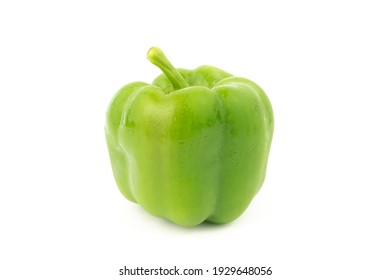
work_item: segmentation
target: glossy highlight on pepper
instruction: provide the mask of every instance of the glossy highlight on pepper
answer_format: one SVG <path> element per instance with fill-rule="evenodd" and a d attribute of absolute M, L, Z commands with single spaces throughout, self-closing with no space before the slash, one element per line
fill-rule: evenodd
<path fill-rule="evenodd" d="M 105 132 L 114 177 L 121 193 L 129 200 L 138 204 L 152 215 L 164 218 L 183 226 L 195 226 L 205 221 L 222 224 L 230 222 L 242 215 L 264 182 L 274 127 L 274 119 L 271 103 L 263 90 L 256 84 L 248 79 L 237 77 L 212 66 L 201 66 L 193 70 L 175 69 L 159 48 L 153 46 L 147 53 L 148 60 L 164 72 L 150 84 L 142 82 L 135 82 L 125 85 L 113 98 L 107 110 Z"/>

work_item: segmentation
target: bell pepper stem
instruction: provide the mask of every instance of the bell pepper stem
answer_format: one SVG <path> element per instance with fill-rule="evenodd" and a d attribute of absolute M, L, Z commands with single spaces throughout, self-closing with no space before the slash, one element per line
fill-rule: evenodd
<path fill-rule="evenodd" d="M 151 47 L 153 48 L 150 48 L 147 54 L 147 59 L 153 64 L 160 68 L 170 81 L 175 91 L 176 90 L 181 89 L 187 87 L 188 87 L 188 83 L 186 82 L 182 76 L 178 71 L 170 62 L 166 57 L 160 48 L 156 47 Z"/>

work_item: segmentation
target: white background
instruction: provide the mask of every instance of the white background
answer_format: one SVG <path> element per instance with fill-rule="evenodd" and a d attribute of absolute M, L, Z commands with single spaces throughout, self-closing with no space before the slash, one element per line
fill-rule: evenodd
<path fill-rule="evenodd" d="M 273 274 L 269 279 L 390 279 L 389 213 L 390 121 L 390 10 L 388 1 L 244 1 L 164 1 L 2 1 L 0 5 L 0 227 L 0 279 L 148 279 L 140 277 L 119 276 L 118 272 L 123 266 L 201 268 L 210 270 L 215 266 L 272 266 Z M 266 91 L 274 107 L 275 132 L 267 177 L 262 189 L 240 220 L 224 226 L 201 225 L 195 228 L 183 228 L 146 214 L 140 207 L 125 200 L 117 190 L 111 171 L 104 135 L 105 110 L 114 93 L 126 83 L 138 80 L 150 82 L 161 72 L 146 60 L 146 52 L 153 44 L 161 47 L 175 66 L 192 69 L 203 64 L 214 65 L 234 74 L 254 80 Z M 210 275 L 201 277 L 175 277 L 181 279 L 259 279 L 255 277 L 214 277 Z"/>

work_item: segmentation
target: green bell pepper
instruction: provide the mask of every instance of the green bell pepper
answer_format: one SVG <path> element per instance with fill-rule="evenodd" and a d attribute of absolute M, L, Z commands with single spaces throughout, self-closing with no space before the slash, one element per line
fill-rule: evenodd
<path fill-rule="evenodd" d="M 195 226 L 206 220 L 215 223 L 228 223 L 239 217 L 246 209 L 264 181 L 274 126 L 273 112 L 269 99 L 261 88 L 252 81 L 232 75 L 215 67 L 202 66 L 194 70 L 175 69 L 158 47 L 152 47 L 147 54 L 149 61 L 159 67 L 163 73 L 150 84 L 142 82 L 136 82 L 125 85 L 113 98 L 107 110 L 105 133 L 112 167 L 115 179 L 121 193 L 129 200 L 139 204 L 148 212 L 155 216 L 162 217 L 184 226 Z"/>

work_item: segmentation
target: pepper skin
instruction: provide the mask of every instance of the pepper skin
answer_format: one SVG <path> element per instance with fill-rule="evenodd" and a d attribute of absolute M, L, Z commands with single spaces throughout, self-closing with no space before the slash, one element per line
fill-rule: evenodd
<path fill-rule="evenodd" d="M 105 130 L 107 143 L 114 176 L 120 191 L 128 200 L 140 204 L 145 210 L 153 215 L 170 220 L 179 225 L 186 226 L 195 226 L 207 220 L 213 223 L 228 223 L 239 217 L 245 210 L 262 185 L 265 178 L 268 157 L 273 134 L 274 122 L 272 107 L 268 98 L 262 89 L 252 81 L 238 77 L 211 66 L 202 66 L 194 70 L 175 69 L 158 47 L 152 47 L 146 57 L 164 72 L 151 83 L 136 82 L 125 85 L 113 98 L 108 108 Z"/>

